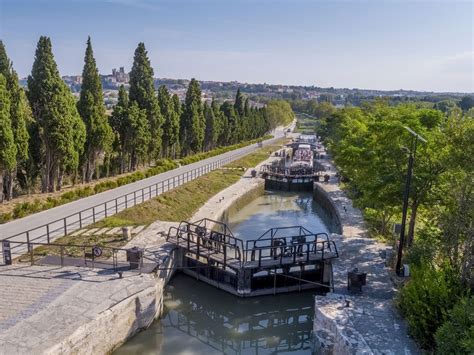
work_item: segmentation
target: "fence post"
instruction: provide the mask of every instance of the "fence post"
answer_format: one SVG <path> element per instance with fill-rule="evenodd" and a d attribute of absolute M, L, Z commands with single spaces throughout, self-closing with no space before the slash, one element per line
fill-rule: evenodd
<path fill-rule="evenodd" d="M 46 227 L 47 242 L 49 245 L 50 241 L 50 235 L 49 228 L 49 224 L 47 224 Z"/>
<path fill-rule="evenodd" d="M 150 184 L 149 189 L 149 199 L 153 198 L 152 197 L 152 189 Z"/>
<path fill-rule="evenodd" d="M 117 215 L 118 211 L 118 201 L 116 197 L 115 202 L 115 212 Z"/>
<path fill-rule="evenodd" d="M 63 219 L 64 229 L 64 234 L 66 237 L 67 233 L 67 227 L 66 218 Z"/>
<path fill-rule="evenodd" d="M 136 204 L 136 191 L 134 191 L 133 195 L 134 193 L 134 207 Z"/>
<path fill-rule="evenodd" d="M 129 208 L 128 207 L 128 194 L 126 194 L 125 197 L 125 209 Z"/>
<path fill-rule="evenodd" d="M 107 202 L 105 202 L 105 206 L 104 209 L 105 207 L 104 213 L 105 211 L 105 217 L 106 219 L 108 215 L 107 212 Z"/>
<path fill-rule="evenodd" d="M 95 207 L 93 207 L 93 223 L 97 222 L 96 221 L 95 212 Z"/>
<path fill-rule="evenodd" d="M 27 242 L 27 247 L 29 253 L 30 250 L 30 242 L 29 231 L 26 232 Z"/>
<path fill-rule="evenodd" d="M 82 211 L 80 211 L 79 214 L 79 226 L 81 230 L 82 228 Z M 49 232 L 48 235 L 49 237 Z"/>

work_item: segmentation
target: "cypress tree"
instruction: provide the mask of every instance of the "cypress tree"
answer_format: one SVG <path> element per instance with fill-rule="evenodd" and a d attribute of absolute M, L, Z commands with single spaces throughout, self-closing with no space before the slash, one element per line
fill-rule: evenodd
<path fill-rule="evenodd" d="M 238 122 L 238 117 L 232 104 L 226 101 L 221 106 L 221 110 L 226 118 L 227 124 L 226 131 L 227 129 L 227 138 L 224 143 L 227 145 L 233 144 L 237 142 L 239 134 L 238 129 L 239 129 Z"/>
<path fill-rule="evenodd" d="M 11 127 L 16 147 L 16 157 L 15 166 L 7 172 L 5 179 L 6 195 L 6 199 L 9 200 L 13 198 L 13 189 L 14 181 L 17 175 L 18 166 L 26 163 L 28 156 L 28 144 L 29 136 L 27 128 L 27 122 L 31 120 L 31 112 L 29 108 L 24 90 L 20 87 L 17 74 L 12 67 L 11 61 L 8 58 L 3 42 L 0 39 L 0 72 L 5 78 L 10 101 L 10 117 Z"/>
<path fill-rule="evenodd" d="M 128 142 L 129 138 L 129 129 L 130 125 L 128 121 L 128 114 L 129 100 L 128 95 L 123 85 L 119 87 L 118 102 L 115 106 L 112 115 L 110 119 L 110 124 L 115 134 L 116 139 L 119 152 L 120 160 L 120 173 L 124 173 L 129 164 L 127 162 L 128 158 L 128 154 L 127 147 L 129 146 Z"/>
<path fill-rule="evenodd" d="M 214 148 L 216 141 L 216 120 L 215 118 L 213 109 L 206 104 L 204 104 L 205 127 L 204 148 L 207 151 L 213 148 Z"/>
<path fill-rule="evenodd" d="M 143 163 L 147 158 L 148 153 L 147 148 L 149 145 L 152 137 L 148 127 L 147 116 L 146 110 L 140 109 L 137 103 L 133 101 L 130 104 L 127 111 L 128 128 L 130 137 L 127 141 L 126 149 L 130 155 L 130 163 L 129 170 L 135 170 L 140 162 Z"/>
<path fill-rule="evenodd" d="M 10 111 L 10 101 L 9 94 L 7 90 L 7 83 L 4 75 L 0 73 L 0 202 L 3 202 L 4 196 L 3 187 L 4 175 L 15 167 L 16 163 L 16 146 L 14 141 L 13 132 L 11 128 Z"/>
<path fill-rule="evenodd" d="M 227 120 L 220 108 L 220 105 L 216 102 L 218 101 L 213 100 L 211 106 L 212 109 L 214 114 L 215 119 L 215 123 L 216 145 L 218 146 L 222 146 L 226 144 L 227 140 L 227 135 L 228 129 Z"/>
<path fill-rule="evenodd" d="M 234 108 L 237 114 L 241 117 L 243 117 L 245 113 L 244 111 L 245 109 L 244 104 L 245 106 L 245 99 L 240 90 L 240 88 L 238 88 L 236 95 L 234 106 Z"/>
<path fill-rule="evenodd" d="M 96 163 L 100 155 L 109 150 L 112 143 L 113 134 L 105 113 L 105 108 L 103 100 L 102 86 L 92 49 L 90 37 L 88 37 L 85 55 L 85 62 L 82 75 L 82 83 L 80 97 L 77 106 L 78 111 L 85 125 L 87 134 L 84 148 L 83 161 L 83 175 L 85 182 L 90 182 L 96 169 Z"/>
<path fill-rule="evenodd" d="M 181 153 L 187 155 L 201 151 L 204 139 L 205 129 L 205 121 L 201 99 L 201 92 L 199 84 L 197 80 L 193 78 L 190 83 L 186 94 L 185 105 L 181 119 L 180 126 Z"/>
<path fill-rule="evenodd" d="M 85 128 L 77 111 L 74 98 L 69 89 L 60 77 L 53 55 L 51 42 L 48 37 L 42 36 L 38 42 L 32 72 L 28 79 L 28 98 L 33 111 L 35 130 L 38 135 L 39 141 L 35 142 L 38 146 L 36 149 L 41 152 L 42 161 L 40 162 L 42 178 L 42 192 L 54 191 L 56 177 L 57 179 L 57 188 L 61 189 L 62 178 L 67 169 L 74 172 L 77 168 L 79 156 L 82 152 L 85 138 Z"/>
<path fill-rule="evenodd" d="M 175 118 L 176 120 L 176 124 L 175 131 L 176 135 L 174 144 L 172 150 L 173 152 L 171 157 L 176 158 L 180 152 L 180 146 L 179 142 L 180 138 L 180 121 L 182 114 L 182 106 L 180 102 L 179 98 L 177 94 L 172 95 L 173 110 L 176 116 Z"/>
<path fill-rule="evenodd" d="M 179 113 L 175 111 L 174 106 L 174 102 L 167 89 L 165 85 L 161 85 L 158 91 L 158 100 L 160 107 L 161 114 L 164 119 L 162 130 L 163 130 L 162 143 L 163 147 L 162 148 L 163 155 L 166 157 L 170 157 L 173 155 L 175 148 L 175 144 L 179 138 Z"/>
<path fill-rule="evenodd" d="M 154 73 L 146 51 L 144 43 L 140 42 L 135 50 L 133 66 L 130 75 L 130 85 L 129 94 L 130 102 L 136 102 L 140 110 L 145 110 L 151 135 L 147 149 L 148 151 L 148 160 L 152 160 L 158 158 L 161 148 L 163 118 L 161 116 L 157 98 L 154 91 L 154 81 L 153 77 Z"/>

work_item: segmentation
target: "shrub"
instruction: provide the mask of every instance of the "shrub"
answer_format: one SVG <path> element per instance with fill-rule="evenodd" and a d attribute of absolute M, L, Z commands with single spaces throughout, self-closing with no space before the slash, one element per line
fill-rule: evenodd
<path fill-rule="evenodd" d="M 455 273 L 448 267 L 437 269 L 429 265 L 425 264 L 420 267 L 413 267 L 411 279 L 402 289 L 398 297 L 397 302 L 401 311 L 408 323 L 410 333 L 419 343 L 424 349 L 432 349 L 434 346 L 434 335 L 439 326 L 446 320 L 448 312 L 462 295 L 462 288 Z"/>
<path fill-rule="evenodd" d="M 435 336 L 436 342 L 436 354 L 474 354 L 474 297 L 463 298 L 457 303 L 449 313 L 449 319 L 441 325 L 436 332 Z"/>

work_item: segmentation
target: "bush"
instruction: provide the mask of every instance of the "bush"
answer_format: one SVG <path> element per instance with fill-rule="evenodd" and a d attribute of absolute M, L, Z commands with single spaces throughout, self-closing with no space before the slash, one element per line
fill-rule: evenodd
<path fill-rule="evenodd" d="M 424 349 L 432 349 L 434 346 L 434 335 L 439 326 L 447 319 L 448 312 L 462 295 L 462 288 L 455 273 L 448 267 L 437 269 L 429 265 L 424 264 L 422 267 L 413 267 L 411 280 L 403 287 L 398 297 L 397 302 L 401 311 L 408 323 L 410 333 L 419 343 Z"/>
<path fill-rule="evenodd" d="M 435 336 L 436 342 L 436 354 L 474 354 L 474 297 L 470 297 L 462 298 L 453 308 L 449 313 L 449 319 L 440 326 L 436 332 Z"/>

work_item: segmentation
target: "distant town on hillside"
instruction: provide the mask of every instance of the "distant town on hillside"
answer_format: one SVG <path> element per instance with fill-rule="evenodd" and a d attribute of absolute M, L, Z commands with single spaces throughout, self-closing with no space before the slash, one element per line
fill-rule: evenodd
<path fill-rule="evenodd" d="M 238 88 L 251 99 L 252 103 L 264 103 L 271 99 L 302 100 L 317 100 L 328 101 L 338 107 L 349 105 L 359 105 L 361 102 L 383 97 L 396 101 L 425 101 L 434 103 L 445 100 L 453 99 L 458 100 L 464 96 L 472 96 L 474 93 L 446 92 L 431 92 L 400 89 L 396 90 L 383 90 L 348 88 L 336 88 L 332 87 L 326 88 L 315 86 L 278 85 L 265 83 L 259 84 L 242 83 L 237 81 L 224 82 L 216 81 L 200 81 L 203 102 L 215 99 L 220 101 L 233 100 Z M 129 84 L 129 73 L 125 71 L 124 66 L 117 69 L 113 68 L 111 74 L 100 75 L 104 92 L 104 100 L 108 109 L 112 108 L 117 102 L 119 86 L 123 85 L 127 88 Z M 155 89 L 164 84 L 172 94 L 176 94 L 183 102 L 190 79 L 155 78 Z M 80 91 L 82 80 L 82 75 L 68 75 L 61 77 L 77 97 Z M 23 78 L 19 84 L 26 86 L 27 78 Z"/>

